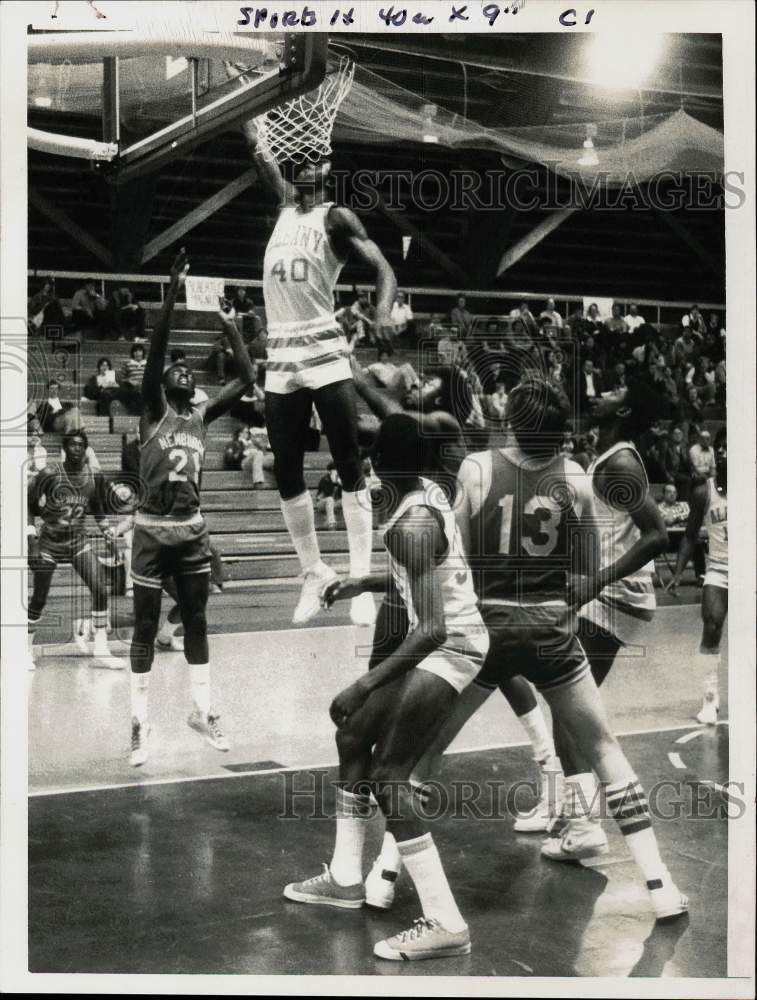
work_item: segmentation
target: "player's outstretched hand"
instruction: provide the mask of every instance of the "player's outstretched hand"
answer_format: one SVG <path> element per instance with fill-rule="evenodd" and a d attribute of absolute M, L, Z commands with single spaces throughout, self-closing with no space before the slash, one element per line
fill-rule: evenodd
<path fill-rule="evenodd" d="M 320 601 L 324 610 L 329 610 L 335 601 L 351 599 L 362 593 L 362 581 L 358 578 L 348 577 L 332 581 L 322 590 Z"/>
<path fill-rule="evenodd" d="M 182 247 L 173 262 L 170 273 L 172 282 L 177 282 L 179 289 L 183 286 L 190 267 L 185 248 Z"/>
<path fill-rule="evenodd" d="M 342 691 L 334 699 L 330 707 L 330 717 L 336 726 L 341 726 L 345 724 L 351 715 L 360 709 L 371 693 L 361 678 Z"/>
<path fill-rule="evenodd" d="M 223 297 L 219 297 L 219 315 L 223 323 L 236 321 L 236 311 L 232 303 L 227 299 Z"/>

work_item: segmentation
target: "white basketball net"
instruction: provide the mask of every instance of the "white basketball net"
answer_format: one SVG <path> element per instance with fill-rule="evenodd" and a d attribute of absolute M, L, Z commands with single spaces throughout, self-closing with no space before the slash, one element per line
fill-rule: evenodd
<path fill-rule="evenodd" d="M 342 55 L 335 70 L 329 72 L 318 88 L 271 110 L 255 119 L 257 130 L 257 151 L 268 160 L 277 162 L 292 161 L 299 164 L 309 160 L 315 162 L 332 153 L 331 136 L 337 112 L 352 84 L 354 73 L 354 62 Z"/>

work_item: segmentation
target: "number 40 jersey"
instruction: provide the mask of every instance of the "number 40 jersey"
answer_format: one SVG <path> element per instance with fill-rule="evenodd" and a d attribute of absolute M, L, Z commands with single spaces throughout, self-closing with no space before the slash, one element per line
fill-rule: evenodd
<path fill-rule="evenodd" d="M 546 464 L 533 462 L 515 448 L 470 454 L 461 467 L 459 477 L 470 505 L 470 561 L 481 603 L 536 603 L 565 599 L 567 572 L 581 572 L 579 522 L 584 512 L 593 512 L 590 486 L 584 471 L 579 465 L 559 455 Z"/>
<path fill-rule="evenodd" d="M 169 406 L 160 422 L 150 437 L 140 447 L 140 476 L 146 496 L 140 508 L 142 513 L 178 521 L 190 520 L 200 509 L 199 483 L 205 449 L 206 426 L 201 414 L 195 411 L 185 415 L 178 414 Z"/>

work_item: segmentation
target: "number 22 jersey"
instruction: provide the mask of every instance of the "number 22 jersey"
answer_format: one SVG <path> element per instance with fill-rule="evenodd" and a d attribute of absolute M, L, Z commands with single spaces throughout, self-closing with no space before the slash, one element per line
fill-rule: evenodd
<path fill-rule="evenodd" d="M 200 517 L 200 500 L 199 487 L 207 429 L 201 414 L 195 410 L 183 416 L 168 406 L 162 419 L 148 439 L 142 443 L 140 453 L 140 475 L 146 495 L 139 513 L 169 519 L 178 523 Z"/>

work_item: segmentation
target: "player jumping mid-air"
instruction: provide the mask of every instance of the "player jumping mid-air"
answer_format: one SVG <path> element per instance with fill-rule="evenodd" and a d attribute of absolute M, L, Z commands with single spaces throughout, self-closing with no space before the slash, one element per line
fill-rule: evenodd
<path fill-rule="evenodd" d="M 140 423 L 140 476 L 146 496 L 135 517 L 131 573 L 134 584 L 134 630 L 131 649 L 132 766 L 144 765 L 148 751 L 148 689 L 159 623 L 163 580 L 172 576 L 184 629 L 184 653 L 189 666 L 193 708 L 187 722 L 216 749 L 226 752 L 230 745 L 211 706 L 210 671 L 206 616 L 211 568 L 208 529 L 200 509 L 199 485 L 208 425 L 228 410 L 243 394 L 253 379 L 252 363 L 231 312 L 220 314 L 241 376 L 222 388 L 214 398 L 193 406 L 194 376 L 184 361 L 164 369 L 173 306 L 190 267 L 183 249 L 174 262 L 164 304 L 152 335 L 142 386 L 143 411 Z"/>

